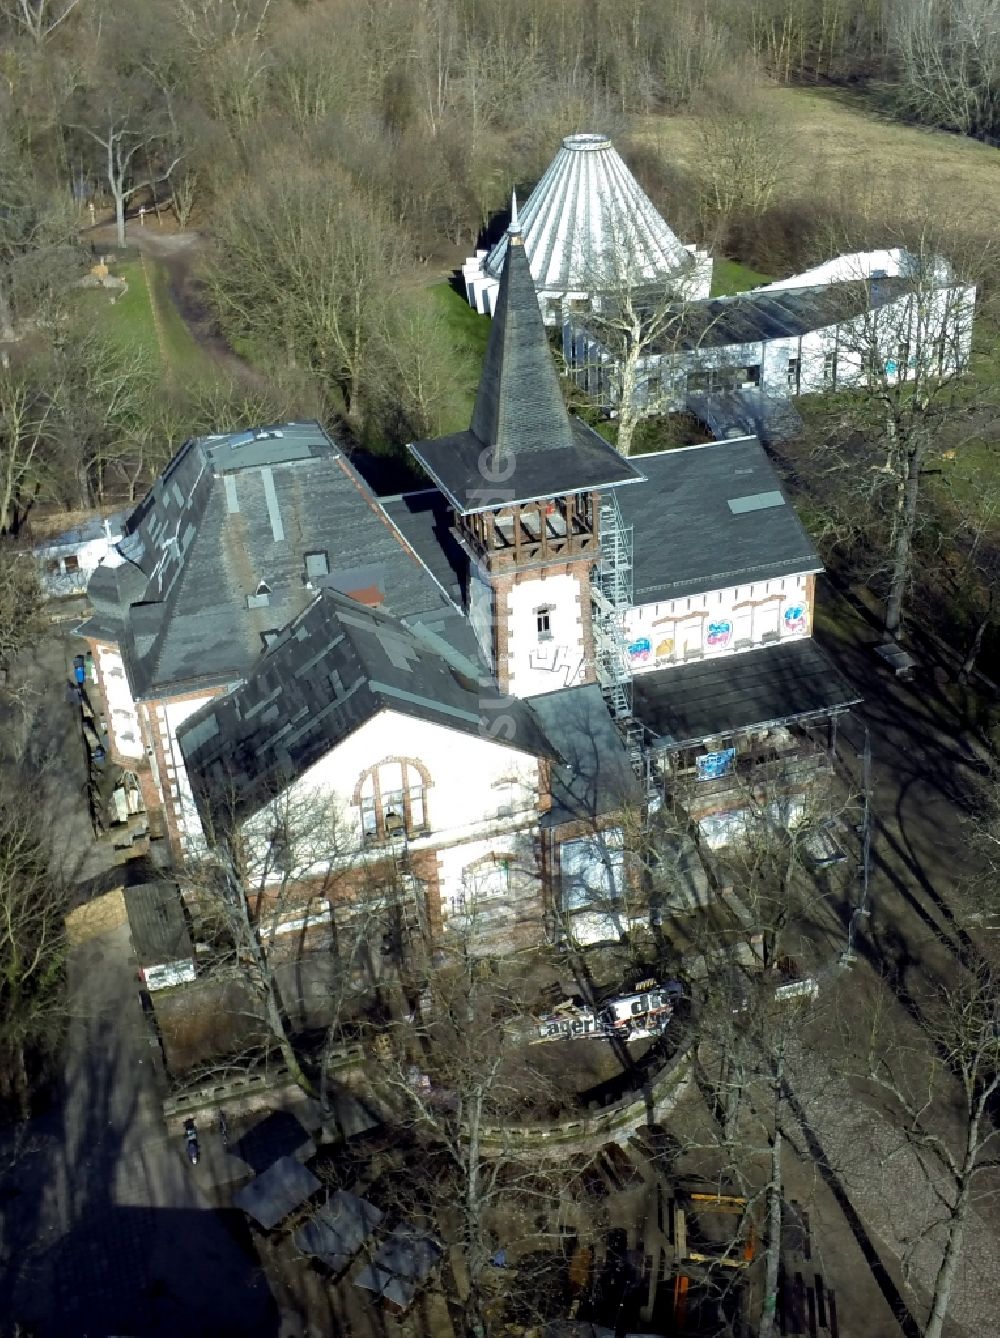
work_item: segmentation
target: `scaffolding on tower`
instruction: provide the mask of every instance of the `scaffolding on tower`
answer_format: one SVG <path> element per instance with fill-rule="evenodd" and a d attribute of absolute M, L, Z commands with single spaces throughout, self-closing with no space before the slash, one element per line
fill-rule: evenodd
<path fill-rule="evenodd" d="M 645 728 L 633 715 L 632 677 L 626 627 L 626 615 L 633 602 L 632 526 L 624 524 L 614 492 L 602 496 L 599 510 L 600 558 L 592 570 L 592 603 L 597 675 L 606 703 L 625 744 L 635 772 L 649 793 L 652 780 Z"/>
<path fill-rule="evenodd" d="M 624 729 L 632 716 L 632 681 L 628 655 L 625 618 L 633 599 L 632 554 L 632 528 L 623 522 L 616 496 L 612 492 L 601 496 L 599 516 L 600 556 L 593 569 L 592 588 L 595 645 L 598 680 L 612 717 Z"/>

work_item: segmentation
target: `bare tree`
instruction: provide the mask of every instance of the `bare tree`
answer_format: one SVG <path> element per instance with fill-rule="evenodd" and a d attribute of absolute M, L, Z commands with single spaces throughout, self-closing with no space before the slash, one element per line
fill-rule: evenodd
<path fill-rule="evenodd" d="M 14 24 L 30 37 L 36 46 L 41 46 L 45 41 L 70 15 L 81 4 L 83 0 L 4 0 L 3 10 Z"/>
<path fill-rule="evenodd" d="M 469 951 L 469 939 L 455 939 L 445 961 L 431 972 L 413 1013 L 388 1026 L 388 1042 L 371 1068 L 373 1086 L 391 1114 L 436 1160 L 413 1173 L 430 1185 L 438 1230 L 459 1250 L 465 1283 L 454 1291 L 462 1332 L 483 1337 L 487 1331 L 489 1265 L 501 1238 L 508 1247 L 536 1231 L 528 1221 L 539 1213 L 566 1211 L 560 1203 L 560 1186 L 565 1193 L 565 1176 L 547 1173 L 543 1165 L 528 1169 L 511 1136 L 513 1126 L 546 1109 L 554 1096 L 551 1084 L 526 1061 L 522 1033 L 526 1008 L 522 967 L 488 960 Z"/>
<path fill-rule="evenodd" d="M 0 158 L 0 341 L 14 341 L 33 323 L 46 327 L 61 324 L 65 313 L 65 293 L 73 279 L 79 274 L 81 254 L 76 240 L 77 218 L 67 193 L 52 188 L 43 178 L 37 166 L 16 144 L 20 132 L 7 115 L 0 122 L 0 136 L 9 141 Z"/>
<path fill-rule="evenodd" d="M 895 0 L 887 8 L 889 42 L 899 72 L 898 95 L 904 111 L 930 124 L 973 135 L 996 134 L 995 92 L 1000 74 L 1000 34 L 997 29 L 995 4 L 988 0 Z"/>
<path fill-rule="evenodd" d="M 867 1040 L 867 1066 L 864 1075 L 873 1090 L 887 1099 L 906 1143 L 916 1151 L 934 1191 L 941 1212 L 936 1226 L 943 1227 L 943 1246 L 933 1282 L 929 1316 L 923 1330 L 923 1338 L 941 1338 L 959 1271 L 963 1247 L 981 1182 L 995 1170 L 998 1130 L 990 1110 L 1000 1086 L 1000 988 L 995 967 L 983 961 L 961 976 L 957 983 L 940 986 L 925 1010 L 920 1035 L 901 1035 L 886 994 L 877 996 Z"/>
<path fill-rule="evenodd" d="M 363 420 L 367 382 L 379 372 L 373 361 L 389 295 L 389 282 L 401 264 L 400 242 L 385 222 L 344 180 L 334 185 L 328 173 L 294 161 L 277 167 L 271 162 L 216 214 L 214 251 L 206 276 L 223 328 L 231 337 L 249 342 L 261 353 L 279 357 L 289 366 L 309 369 L 327 389 L 337 391 L 349 420 L 359 426 Z"/>
<path fill-rule="evenodd" d="M 109 471 L 114 462 L 131 459 L 136 439 L 141 437 L 151 417 L 150 408 L 156 389 L 154 362 L 146 348 L 124 348 L 112 335 L 78 325 L 67 332 L 54 355 L 52 373 L 58 379 L 50 390 L 53 408 L 49 426 L 61 447 L 54 464 L 52 490 L 85 508 L 104 500 Z"/>
<path fill-rule="evenodd" d="M 228 813 L 220 809 L 209 840 L 209 851 L 191 871 L 186 894 L 196 913 L 201 934 L 216 948 L 215 969 L 235 973 L 245 982 L 294 1082 L 307 1094 L 328 1103 L 327 1063 L 343 1034 L 344 1012 L 382 975 L 385 938 L 396 930 L 395 946 L 400 950 L 414 946 L 399 930 L 409 932 L 425 912 L 412 904 L 420 892 L 403 874 L 391 852 L 359 850 L 356 835 L 333 799 L 322 793 L 291 788 L 242 821 L 238 820 L 239 804 L 235 795 Z M 305 1051 L 291 1011 L 300 976 L 311 962 L 322 975 L 326 1039 L 319 1053 Z"/>
<path fill-rule="evenodd" d="M 117 245 L 123 249 L 126 243 L 125 205 L 137 194 L 167 180 L 183 158 L 183 154 L 175 152 L 171 158 L 161 160 L 154 169 L 150 164 L 163 139 L 163 133 L 147 124 L 138 112 L 108 108 L 99 118 L 95 117 L 98 128 L 85 124 L 77 127 L 102 150 L 104 175 L 115 204 L 116 232 Z"/>
<path fill-rule="evenodd" d="M 734 904 L 741 907 L 739 936 L 748 944 L 758 942 L 762 965 L 768 969 L 778 968 L 790 953 L 800 951 L 820 923 L 830 900 L 830 889 L 809 864 L 808 849 L 815 836 L 852 809 L 853 800 L 831 773 L 813 770 L 816 758 L 808 757 L 799 761 L 763 765 L 754 776 L 737 777 L 735 803 L 739 806 L 730 843 L 717 855 L 721 879 L 731 885 Z"/>
<path fill-rule="evenodd" d="M 0 1088 L 24 1117 L 30 1112 L 33 1062 L 53 1046 L 65 1015 L 63 989 L 66 948 L 64 918 L 69 904 L 65 891 L 52 874 L 39 813 L 22 781 L 5 773 L 0 779 Z"/>
<path fill-rule="evenodd" d="M 45 490 L 52 464 L 52 434 L 56 415 L 52 395 L 43 391 L 30 367 L 26 369 L 0 368 L 0 532 L 17 534 L 37 498 Z"/>
<path fill-rule="evenodd" d="M 695 1063 L 698 1083 L 714 1117 L 715 1136 L 698 1143 L 682 1125 L 678 1132 L 689 1153 L 696 1152 L 725 1184 L 733 1186 L 746 1201 L 745 1213 L 763 1244 L 764 1262 L 759 1314 L 750 1318 L 756 1332 L 769 1338 L 777 1332 L 777 1306 L 782 1260 L 784 1187 L 790 1128 L 794 1125 L 790 1070 L 801 1049 L 821 1051 L 830 1026 L 824 1010 L 809 994 L 790 998 L 776 997 L 773 973 L 763 971 L 760 963 L 720 949 L 718 936 L 705 927 L 705 968 L 693 985 L 694 1007 Z M 745 1232 L 735 1234 L 728 1253 L 741 1249 Z M 741 925 L 734 917 L 732 927 L 738 934 Z"/>
<path fill-rule="evenodd" d="M 13 551 L 6 542 L 0 545 L 0 670 L 7 671 L 16 657 L 34 646 L 40 638 L 47 622 L 44 611 L 44 597 L 35 561 L 31 554 Z"/>
<path fill-rule="evenodd" d="M 954 581 L 961 602 L 970 612 L 970 631 L 958 673 L 958 682 L 965 685 L 974 674 L 987 632 L 995 624 L 998 614 L 998 589 L 1000 575 L 1000 490 L 994 477 L 985 471 L 975 471 L 969 481 L 974 503 L 960 510 L 955 534 L 956 554 Z"/>
<path fill-rule="evenodd" d="M 460 427 L 465 416 L 464 388 L 459 379 L 462 364 L 451 334 L 439 317 L 425 292 L 399 298 L 385 313 L 385 324 L 380 338 L 384 341 L 379 360 L 388 371 L 384 388 L 391 403 L 374 402 L 379 417 L 395 439 L 417 440 Z M 403 421 L 392 425 L 393 417 Z"/>
<path fill-rule="evenodd" d="M 903 254 L 903 273 L 888 280 L 859 272 L 845 284 L 845 298 L 852 290 L 863 313 L 840 324 L 826 362 L 833 370 L 831 389 L 844 389 L 849 393 L 818 408 L 824 426 L 823 475 L 842 486 L 837 506 L 845 512 L 861 504 L 882 528 L 887 570 L 884 628 L 888 638 L 898 634 L 912 575 L 915 539 L 924 501 L 921 483 L 930 455 L 946 443 L 960 448 L 974 421 L 968 414 L 971 343 L 977 258 L 972 256 L 963 276 L 957 276 L 942 254 L 946 246 L 938 228 L 922 226 Z"/>
<path fill-rule="evenodd" d="M 758 218 L 772 204 L 795 153 L 795 147 L 788 135 L 775 133 L 773 112 L 755 95 L 746 95 L 742 80 L 738 86 L 715 86 L 698 119 L 701 153 L 699 157 L 705 236 L 723 239 L 731 223 L 738 218 Z"/>

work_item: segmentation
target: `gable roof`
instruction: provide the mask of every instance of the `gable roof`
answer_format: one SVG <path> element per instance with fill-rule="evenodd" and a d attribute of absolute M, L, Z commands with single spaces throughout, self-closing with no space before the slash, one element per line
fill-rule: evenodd
<path fill-rule="evenodd" d="M 193 958 L 193 951 L 179 889 L 176 883 L 164 880 L 130 886 L 123 891 L 133 947 L 140 965 L 148 966 L 172 963 Z"/>
<path fill-rule="evenodd" d="M 474 666 L 454 653 L 441 638 L 331 590 L 324 590 L 290 626 L 237 689 L 207 704 L 178 729 L 178 738 L 199 809 L 209 820 L 226 821 L 235 799 L 237 820 L 246 818 L 307 772 L 320 759 L 376 714 L 387 709 L 453 730 L 492 739 L 489 727 L 501 708 L 514 733 L 500 743 L 537 756 L 557 755 L 526 703 L 500 696 L 488 678 L 469 675 Z"/>
<path fill-rule="evenodd" d="M 306 607 L 318 586 L 326 583 L 351 591 L 366 589 L 403 617 L 447 608 L 445 596 L 415 556 L 345 456 L 317 423 L 289 423 L 270 428 L 191 440 L 183 446 L 129 518 L 116 563 L 98 569 L 89 588 L 95 615 L 82 630 L 95 636 L 108 635 L 121 643 L 135 697 L 166 696 L 180 687 L 236 682 L 250 670 L 264 650 L 264 634 L 279 630 Z"/>
<path fill-rule="evenodd" d="M 623 256 L 627 256 L 627 283 L 653 283 L 676 275 L 691 265 L 690 254 L 663 220 L 607 136 L 600 134 L 576 134 L 566 137 L 520 213 L 520 227 L 533 281 L 539 290 L 593 292 L 621 285 Z M 505 234 L 492 249 L 485 262 L 486 272 L 496 278 L 502 273 L 510 241 Z"/>
<path fill-rule="evenodd" d="M 515 234 L 508 248 L 469 431 L 409 445 L 410 451 L 454 506 L 465 514 L 522 501 L 636 481 L 640 474 L 592 429 L 568 414 L 522 244 Z"/>
<path fill-rule="evenodd" d="M 636 457 L 646 476 L 646 483 L 618 494 L 623 521 L 633 527 L 633 593 L 636 606 L 746 583 L 823 570 L 822 564 L 793 507 L 785 500 L 779 480 L 756 436 Z"/>

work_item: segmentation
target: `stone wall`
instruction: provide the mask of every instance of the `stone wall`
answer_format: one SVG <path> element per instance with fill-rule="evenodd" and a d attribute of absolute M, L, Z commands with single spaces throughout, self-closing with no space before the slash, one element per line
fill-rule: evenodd
<path fill-rule="evenodd" d="M 690 1080 L 691 1041 L 679 1049 L 653 1079 L 649 1087 L 637 1094 L 631 1093 L 620 1101 L 595 1111 L 581 1112 L 561 1121 L 482 1129 L 481 1145 L 485 1156 L 493 1152 L 526 1157 L 543 1156 L 550 1159 L 595 1151 L 608 1141 L 624 1145 L 639 1128 L 667 1114 L 682 1096 Z"/>

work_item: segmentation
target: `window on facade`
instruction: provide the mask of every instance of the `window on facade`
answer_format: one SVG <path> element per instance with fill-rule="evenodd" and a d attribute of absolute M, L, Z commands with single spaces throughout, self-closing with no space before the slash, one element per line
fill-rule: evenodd
<path fill-rule="evenodd" d="M 268 629 L 261 633 L 261 637 L 265 649 L 269 649 L 278 641 L 280 634 L 279 629 Z"/>
<path fill-rule="evenodd" d="M 65 557 L 64 562 L 66 572 L 77 571 L 79 568 L 79 561 L 76 555 L 70 554 Z"/>
<path fill-rule="evenodd" d="M 835 351 L 824 354 L 823 381 L 825 386 L 836 387 L 837 371 L 837 355 Z"/>
<path fill-rule="evenodd" d="M 290 871 L 291 861 L 291 845 L 287 826 L 283 821 L 275 824 L 269 838 L 269 857 L 268 862 L 273 870 L 284 873 Z"/>
<path fill-rule="evenodd" d="M 412 838 L 425 832 L 428 827 L 426 807 L 427 776 L 422 768 L 410 761 L 389 759 L 364 774 L 357 787 L 355 801 L 358 805 L 363 839 L 367 842 L 407 837 Z"/>
<path fill-rule="evenodd" d="M 464 901 L 466 905 L 504 898 L 509 894 L 511 885 L 511 859 L 503 857 L 496 857 L 481 862 L 467 869 L 463 875 Z"/>
<path fill-rule="evenodd" d="M 752 364 L 745 367 L 744 382 L 745 385 L 754 386 L 759 386 L 761 379 L 761 368 L 760 364 Z"/>
<path fill-rule="evenodd" d="M 542 606 L 535 610 L 537 635 L 539 641 L 546 641 L 552 639 L 551 624 L 551 618 L 552 606 Z"/>
<path fill-rule="evenodd" d="M 566 913 L 597 908 L 605 909 L 619 902 L 625 891 L 623 832 L 620 828 L 614 828 L 594 835 L 562 843 L 559 849 L 562 908 Z"/>
<path fill-rule="evenodd" d="M 789 390 L 797 394 L 799 390 L 800 364 L 798 358 L 790 357 L 788 362 L 787 375 L 787 385 Z"/>

